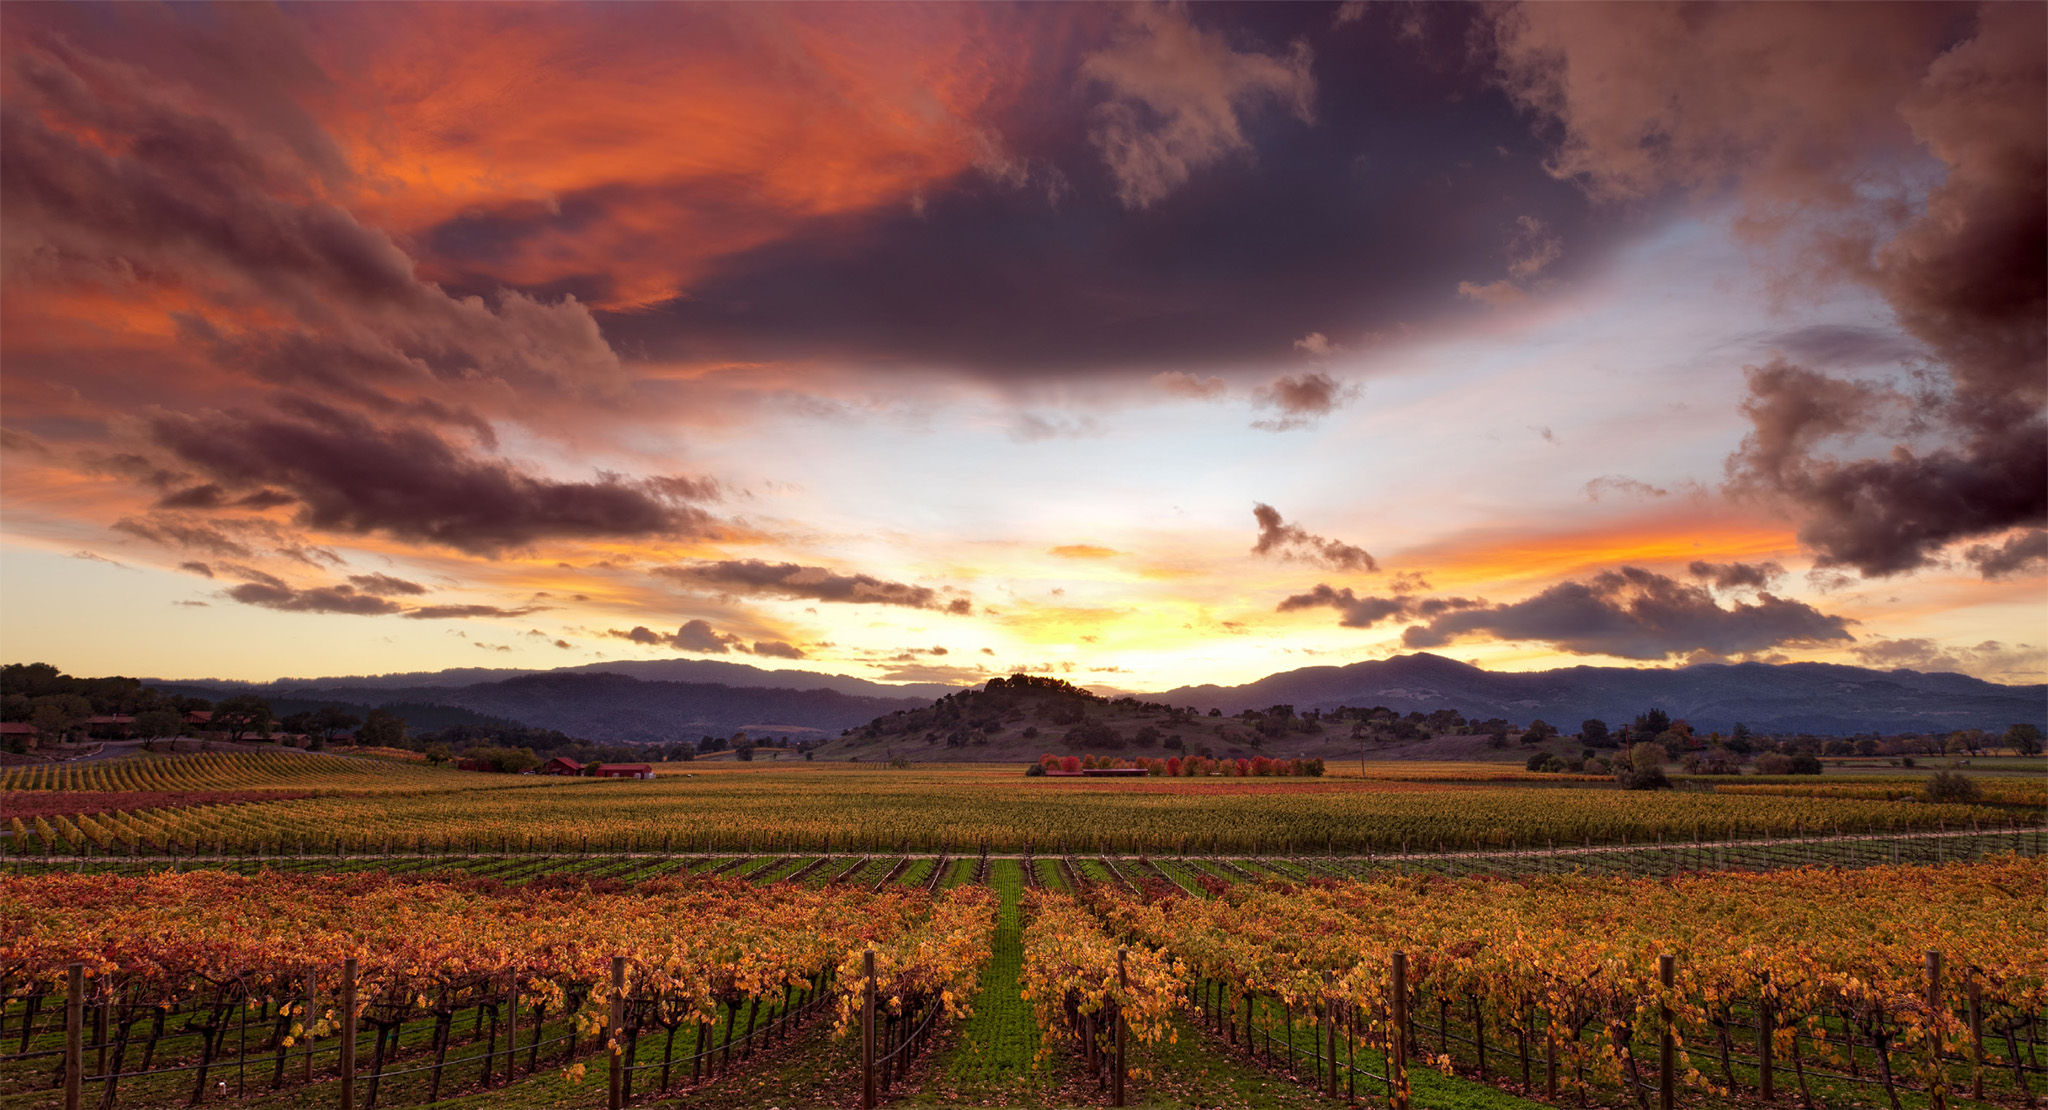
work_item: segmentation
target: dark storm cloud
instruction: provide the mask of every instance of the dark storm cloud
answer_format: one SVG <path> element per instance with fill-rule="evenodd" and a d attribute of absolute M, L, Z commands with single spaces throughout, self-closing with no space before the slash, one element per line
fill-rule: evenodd
<path fill-rule="evenodd" d="M 1701 650 L 1724 656 L 1751 653 L 1774 647 L 1852 640 L 1845 618 L 1825 614 L 1805 604 L 1760 592 L 1755 603 L 1735 602 L 1723 609 L 1708 590 L 1632 566 L 1602 573 L 1585 582 L 1566 581 L 1523 601 L 1446 613 L 1404 632 L 1402 644 L 1410 648 L 1440 647 L 1463 635 L 1482 635 L 1496 640 L 1542 642 L 1572 654 L 1599 654 L 1639 660 L 1660 660 Z"/>
<path fill-rule="evenodd" d="M 1251 426 L 1260 430 L 1279 432 L 1307 427 L 1345 403 L 1357 391 L 1342 385 L 1328 375 L 1319 371 L 1295 376 L 1282 376 L 1256 392 L 1254 399 L 1257 406 L 1277 410 L 1277 416 L 1254 421 Z"/>
<path fill-rule="evenodd" d="M 493 555 L 545 539 L 706 534 L 713 526 L 703 511 L 675 502 L 669 493 L 609 475 L 591 482 L 559 482 L 526 474 L 508 463 L 466 454 L 427 429 L 413 426 L 381 427 L 356 414 L 308 401 L 286 399 L 276 414 L 215 413 L 203 418 L 162 412 L 149 421 L 154 440 L 186 463 L 227 484 L 283 486 L 302 503 L 296 519 L 301 526 L 351 534 L 385 533 L 403 539 L 442 544 L 476 554 Z"/>
<path fill-rule="evenodd" d="M 1123 8 L 1124 19 L 1103 48 L 1089 54 L 1080 64 L 1084 81 L 1108 89 L 1108 97 L 1095 106 L 1088 135 L 1116 181 L 1119 199 L 1128 208 L 1145 208 L 1182 187 L 1193 174 L 1226 157 L 1252 153 L 1242 118 L 1266 100 L 1286 106 L 1302 124 L 1313 124 L 1314 83 L 1308 42 L 1297 38 L 1285 54 L 1237 51 L 1224 33 L 1194 27 L 1188 9 L 1158 4 Z"/>
<path fill-rule="evenodd" d="M 272 508 L 294 503 L 297 499 L 287 494 L 268 489 L 260 489 L 237 499 L 233 503 L 236 507 L 257 510 Z"/>
<path fill-rule="evenodd" d="M 221 573 L 246 582 L 260 584 L 273 590 L 284 591 L 289 589 L 288 584 L 282 579 L 263 570 L 239 564 L 223 563 L 218 565 Z"/>
<path fill-rule="evenodd" d="M 358 592 L 352 587 L 346 585 L 297 589 L 281 585 L 252 582 L 228 589 L 227 596 L 244 604 L 284 611 L 362 615 L 385 615 L 400 612 L 403 606 L 383 598 Z"/>
<path fill-rule="evenodd" d="M 425 592 L 424 587 L 382 574 L 350 576 L 349 583 L 305 588 L 296 587 L 260 569 L 237 564 L 224 563 L 217 566 L 219 573 L 243 580 L 243 584 L 230 588 L 225 595 L 244 604 L 284 611 L 365 615 L 398 615 L 417 620 L 516 617 L 544 610 L 545 606 L 509 608 L 478 604 L 408 607 L 391 599 L 391 595 L 417 595 Z M 213 577 L 213 568 L 189 562 L 183 566 Z"/>
<path fill-rule="evenodd" d="M 1377 572 L 1378 565 L 1371 555 L 1357 546 L 1311 534 L 1298 525 L 1285 523 L 1280 513 L 1270 505 L 1258 502 L 1253 509 L 1260 535 L 1251 550 L 1254 554 L 1275 556 L 1283 559 L 1316 563 L 1337 570 L 1360 572 Z"/>
<path fill-rule="evenodd" d="M 1399 37 L 1400 13 L 1372 9 L 1360 23 L 1333 30 L 1324 10 L 1306 4 L 1144 9 L 1138 20 L 1184 19 L 1195 36 L 1221 36 L 1243 62 L 1165 70 L 1120 85 L 1084 76 L 1080 57 L 1047 56 L 1033 83 L 1052 94 L 1025 97 L 990 124 L 1017 158 L 1059 168 L 1069 186 L 1050 204 L 1042 188 L 1012 185 L 978 169 L 910 204 L 792 223 L 784 239 L 724 258 L 690 283 L 687 298 L 602 317 L 617 346 L 684 361 L 825 359 L 874 367 L 927 366 L 977 374 L 1025 376 L 1128 370 L 1182 373 L 1199 382 L 1212 370 L 1289 364 L 1301 357 L 1294 344 L 1311 333 L 1354 349 L 1370 334 L 1475 311 L 1455 293 L 1460 281 L 1528 269 L 1527 220 L 1546 228 L 1544 275 L 1568 278 L 1595 264 L 1626 229 L 1590 226 L 1586 198 L 1542 169 L 1544 147 L 1506 98 L 1463 62 L 1479 8 L 1438 7 L 1418 40 Z M 576 226 L 578 205 L 632 207 L 632 195 L 562 196 L 558 207 L 505 212 L 477 241 L 478 267 L 509 238 L 545 241 Z M 1143 106 L 1153 97 L 1170 106 L 1152 121 L 1106 129 L 1103 104 Z M 1103 143 L 1128 151 L 1105 163 Z M 462 252 L 454 239 L 437 254 Z"/>
<path fill-rule="evenodd" d="M 1750 396 L 1743 408 L 1754 428 L 1729 462 L 1730 488 L 1738 492 L 1761 492 L 1790 499 L 1809 512 L 1799 532 L 1801 541 L 1819 552 L 1818 567 L 1853 567 L 1867 577 L 1889 576 L 1927 565 L 1948 544 L 2037 524 L 2048 517 L 2048 423 L 2019 402 L 2000 408 L 1988 424 L 1972 418 L 1949 421 L 1947 429 L 1956 439 L 1918 452 L 1905 445 L 1883 457 L 1841 458 L 1821 453 L 1824 443 L 1864 433 L 1891 407 L 1879 391 L 1782 362 L 1748 369 Z"/>
<path fill-rule="evenodd" d="M 426 587 L 409 581 L 379 573 L 360 575 L 350 575 L 347 580 L 361 592 L 382 596 L 421 595 L 427 592 Z"/>
<path fill-rule="evenodd" d="M 425 620 L 518 617 L 545 610 L 548 606 L 528 606 L 508 608 L 479 604 L 424 606 L 404 611 L 403 615 L 408 619 Z"/>
<path fill-rule="evenodd" d="M 305 342 L 357 352 L 359 359 L 338 368 L 333 356 L 284 358 L 278 365 L 331 371 L 329 381 L 381 361 L 403 369 L 364 377 L 492 378 L 519 387 L 586 393 L 614 391 L 624 378 L 589 311 L 570 299 L 546 304 L 518 292 L 485 290 L 490 296 L 455 298 L 414 275 L 414 262 L 384 233 L 318 196 L 309 179 L 326 168 L 308 164 L 304 149 L 270 132 L 239 130 L 223 118 L 200 114 L 140 69 L 85 55 L 57 36 L 42 36 L 12 58 L 16 92 L 0 110 L 0 143 L 9 151 L 0 178 L 8 255 L 68 269 L 67 277 L 129 281 L 133 270 L 188 277 L 195 286 L 231 286 L 225 305 L 257 300 L 308 327 L 335 329 L 332 335 Z M 253 348 L 289 347 L 299 328 L 284 327 L 240 339 Z"/>
<path fill-rule="evenodd" d="M 1909 402 L 1810 368 L 1899 360 L 1876 336 L 1833 327 L 1780 337 L 1781 357 L 1749 370 L 1752 434 L 1729 460 L 1731 487 L 1795 505 L 1806 518 L 1799 535 L 1823 567 L 1852 567 L 1867 577 L 1889 576 L 1930 564 L 1951 544 L 2039 526 L 2048 515 L 2048 420 L 2048 135 L 2048 7 L 1996 3 L 1978 5 L 1730 5 L 1708 6 L 1536 4 L 1488 9 L 1503 85 L 1519 102 L 1562 127 L 1552 169 L 1601 198 L 1643 197 L 1670 188 L 1740 192 L 1747 231 L 1794 243 L 1801 279 L 1856 280 L 1885 297 L 1907 335 L 1924 347 L 1935 367 Z M 1897 211 L 1894 193 L 1914 188 L 1897 170 L 1914 146 L 1942 162 L 1945 171 L 1918 211 Z M 1849 441 L 1878 435 L 1894 439 L 1890 452 L 1859 454 Z M 1744 96 L 1728 96 L 1728 73 L 1743 73 Z"/>
<path fill-rule="evenodd" d="M 684 623 L 672 634 L 658 633 L 640 625 L 626 631 L 610 630 L 605 635 L 648 646 L 667 646 L 677 650 L 705 654 L 727 654 L 734 650 L 747 654 L 790 659 L 802 659 L 808 657 L 800 648 L 783 641 L 755 641 L 750 647 L 739 635 L 718 632 L 705 620 L 693 619 Z"/>
<path fill-rule="evenodd" d="M 205 318 L 183 313 L 176 318 L 181 338 L 202 351 L 217 365 L 238 369 L 261 381 L 364 410 L 381 418 L 399 418 L 468 432 L 483 447 L 494 450 L 498 444 L 496 429 L 481 414 L 466 406 L 445 403 L 426 396 L 393 396 L 432 387 L 435 374 L 461 374 L 464 364 L 443 360 L 437 365 L 355 328 L 337 336 L 300 330 L 246 331 L 226 335 Z M 243 501 L 268 494 L 286 504 L 291 498 L 264 490 Z"/>
<path fill-rule="evenodd" d="M 1709 582 L 1715 589 L 1726 590 L 1742 588 L 1766 589 L 1785 575 L 1785 568 L 1774 562 L 1751 564 L 1737 562 L 1720 564 L 1703 561 L 1694 561 L 1687 567 L 1691 576 Z"/>
<path fill-rule="evenodd" d="M 157 507 L 168 509 L 210 509 L 222 507 L 227 501 L 226 491 L 218 485 L 209 483 L 179 490 L 166 495 L 157 502 Z"/>
<path fill-rule="evenodd" d="M 685 586 L 723 595 L 760 595 L 828 602 L 882 604 L 963 614 L 972 613 L 971 599 L 965 596 L 945 597 L 949 591 L 879 579 L 863 574 L 843 575 L 824 568 L 750 560 L 727 560 L 658 568 L 653 572 Z"/>
<path fill-rule="evenodd" d="M 249 557 L 254 553 L 250 547 L 211 524 L 181 519 L 156 517 L 143 519 L 130 517 L 117 520 L 110 528 L 166 546 L 207 551 L 217 555 Z"/>
<path fill-rule="evenodd" d="M 2003 544 L 1971 545 L 1964 554 L 1966 560 L 1977 567 L 1985 579 L 1997 579 L 2030 570 L 2039 570 L 2048 565 L 2048 530 L 2032 529 L 2008 538 Z"/>
<path fill-rule="evenodd" d="M 1334 608 L 1342 614 L 1339 623 L 1341 627 L 1368 628 L 1388 618 L 1429 619 L 1444 613 L 1484 606 L 1484 601 L 1461 598 L 1436 598 L 1357 596 L 1349 587 L 1339 590 L 1319 583 L 1310 593 L 1289 596 L 1277 605 L 1276 612 L 1286 612 L 1323 607 Z"/>
<path fill-rule="evenodd" d="M 72 37 L 25 25 L 8 58 L 9 96 L 0 107 L 0 226 L 10 274 L 32 274 L 52 285 L 177 288 L 182 308 L 172 314 L 183 350 L 220 369 L 286 388 L 264 409 L 223 413 L 179 412 L 175 396 L 144 417 L 149 437 L 198 476 L 140 455 L 121 454 L 101 464 L 161 493 L 158 508 L 193 513 L 295 506 L 300 526 L 350 534 L 379 533 L 490 556 L 548 539 L 706 534 L 709 518 L 685 502 L 716 491 L 701 479 L 600 476 L 594 481 L 553 481 L 468 449 L 441 432 L 453 427 L 488 450 L 496 443 L 491 423 L 457 396 L 497 406 L 616 397 L 625 375 L 589 311 L 572 300 L 545 301 L 497 287 L 459 298 L 416 276 L 414 261 L 384 232 L 325 199 L 320 181 L 341 166 L 316 128 L 303 135 L 237 124 L 234 108 L 203 110 L 148 67 L 115 63 L 72 46 Z M 247 557 L 250 546 L 203 522 L 155 515 L 123 519 L 115 528 L 161 543 Z M 300 116 L 250 107 L 279 126 L 307 124 Z M 301 543 L 282 549 L 318 561 L 325 550 Z"/>
<path fill-rule="evenodd" d="M 215 577 L 214 572 L 207 563 L 195 561 L 187 561 L 179 564 L 179 568 L 210 579 Z"/>

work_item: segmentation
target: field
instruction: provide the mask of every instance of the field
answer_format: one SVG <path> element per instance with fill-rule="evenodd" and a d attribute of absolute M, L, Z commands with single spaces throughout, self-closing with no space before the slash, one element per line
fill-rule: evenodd
<path fill-rule="evenodd" d="M 2041 795 L 2024 787 L 1994 790 L 1991 805 L 1934 805 L 1870 796 L 1824 796 L 1749 793 L 1716 785 L 1673 792 L 1623 792 L 1607 784 L 1459 777 L 1412 768 L 1389 778 L 1064 780 L 1026 777 L 1013 768 L 879 770 L 844 764 L 719 765 L 661 775 L 652 782 L 491 775 L 296 753 L 157 757 L 11 774 L 2 780 L 14 852 L 202 853 L 326 854 L 392 851 L 535 852 L 588 851 L 991 851 L 1288 854 L 1523 849 L 1567 845 L 1766 839 L 1805 834 L 2002 827 L 2038 812 Z M 154 795 L 201 788 L 245 792 L 232 803 L 184 805 Z M 51 812 L 50 791 L 78 798 L 78 815 Z M 124 794 L 133 804 L 110 810 L 105 793 Z"/>
<path fill-rule="evenodd" d="M 220 1100 L 262 1107 L 333 1106 L 340 1090 L 342 959 L 356 957 L 355 1106 L 605 1106 L 613 1042 L 632 1104 L 775 1109 L 857 1105 L 863 953 L 877 952 L 881 1101 L 909 1106 L 1107 1104 L 1117 1016 L 1130 1023 L 1130 1102 L 1155 1107 L 1280 1107 L 1386 1101 L 1396 1072 L 1415 1107 L 1630 1106 L 1658 1080 L 1658 998 L 1673 1002 L 1675 1098 L 1689 1107 L 1754 1103 L 1768 1041 L 1779 1095 L 1831 1106 L 1920 1107 L 1938 1082 L 1947 1102 L 2019 1106 L 2040 1083 L 2044 850 L 2039 779 L 1986 777 L 1980 805 L 1905 801 L 1893 776 L 1858 775 L 1646 794 L 1474 764 L 1406 764 L 1365 779 L 1047 780 L 1006 768 L 731 762 L 669 765 L 655 782 L 555 780 L 299 753 L 223 753 L 114 760 L 8 773 L 0 797 L 9 846 L 0 876 L 0 1106 L 62 1106 L 65 966 L 84 965 L 83 1093 L 112 1108 Z M 1409 957 L 1407 1062 L 1388 1060 L 1388 953 Z M 1942 1011 L 1927 1009 L 1923 952 L 1935 947 L 1952 969 Z M 1656 956 L 1679 956 L 1675 995 L 1655 988 Z M 1767 1003 L 1774 1032 L 1754 1034 Z"/>

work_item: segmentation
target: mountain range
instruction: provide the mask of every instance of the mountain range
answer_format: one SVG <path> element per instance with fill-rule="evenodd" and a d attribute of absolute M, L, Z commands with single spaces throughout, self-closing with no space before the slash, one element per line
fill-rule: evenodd
<path fill-rule="evenodd" d="M 2017 722 L 2048 723 L 2048 685 L 2007 686 L 1953 673 L 1886 671 L 1823 663 L 1700 664 L 1671 669 L 1578 666 L 1538 672 L 1493 672 L 1426 652 L 1340 666 L 1311 667 L 1275 674 L 1242 686 L 1185 686 L 1148 697 L 1177 705 L 1221 708 L 1225 713 L 1289 703 L 1298 710 L 1381 705 L 1406 712 L 1452 707 L 1469 717 L 1500 717 L 1521 725 L 1540 718 L 1568 733 L 1589 717 L 1620 724 L 1655 706 L 1701 730 L 1727 731 L 1740 721 L 1756 731 L 1833 734 L 1947 731 L 1970 727 L 2000 729 Z"/>
<path fill-rule="evenodd" d="M 725 737 L 737 731 L 802 739 L 831 736 L 897 710 L 921 708 L 953 688 L 927 685 L 905 695 L 899 688 L 843 677 L 780 672 L 808 685 L 815 678 L 828 682 L 804 689 L 755 683 L 665 681 L 575 668 L 549 672 L 497 673 L 497 680 L 441 684 L 365 683 L 358 679 L 292 680 L 260 684 L 219 682 L 143 680 L 161 691 L 216 700 L 250 693 L 268 699 L 277 713 L 337 702 L 360 714 L 373 706 L 392 709 L 419 729 L 457 723 L 515 722 L 598 742 L 669 743 L 707 735 Z M 857 684 L 889 695 L 844 692 L 837 684 Z M 779 672 L 762 671 L 752 678 L 770 679 Z"/>
<path fill-rule="evenodd" d="M 1426 652 L 1340 666 L 1311 667 L 1282 672 L 1240 686 L 1186 686 L 1139 698 L 1225 713 L 1286 703 L 1299 711 L 1347 705 L 1427 712 L 1449 706 L 1472 718 L 1501 717 L 1521 726 L 1540 718 L 1569 733 L 1590 717 L 1620 724 L 1655 706 L 1699 729 L 1727 731 L 1740 721 L 1756 731 L 1833 734 L 1947 731 L 1962 728 L 2000 729 L 2020 721 L 2048 727 L 2048 685 L 2005 686 L 1959 674 L 1877 670 L 1833 664 L 1703 664 L 1671 669 L 1576 667 L 1537 672 L 1493 672 Z M 251 683 L 214 680 L 144 680 L 160 689 L 215 698 L 248 692 L 290 703 L 337 702 L 358 706 L 448 707 L 458 719 L 474 713 L 606 742 L 670 742 L 744 729 L 755 735 L 829 736 L 899 710 L 920 708 L 958 688 L 936 684 L 887 685 L 852 677 L 712 661 L 670 660 L 603 663 L 541 672 L 468 668 L 437 672 Z"/>

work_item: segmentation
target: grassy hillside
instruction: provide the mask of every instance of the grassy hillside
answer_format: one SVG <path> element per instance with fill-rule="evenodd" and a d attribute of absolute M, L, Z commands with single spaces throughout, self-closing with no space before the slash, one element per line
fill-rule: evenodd
<path fill-rule="evenodd" d="M 956 692 L 925 707 L 882 716 L 827 743 L 816 755 L 820 759 L 1029 762 L 1044 753 L 1166 757 L 1180 754 L 1239 759 L 1262 755 L 1276 758 L 1481 760 L 1521 763 L 1528 752 L 1515 742 L 1494 748 L 1491 736 L 1467 731 L 1477 723 L 1451 713 L 1401 715 L 1376 706 L 1298 713 L 1284 704 L 1227 716 L 1214 707 L 1103 697 L 1050 677 L 1016 676 L 991 681 L 985 689 Z"/>

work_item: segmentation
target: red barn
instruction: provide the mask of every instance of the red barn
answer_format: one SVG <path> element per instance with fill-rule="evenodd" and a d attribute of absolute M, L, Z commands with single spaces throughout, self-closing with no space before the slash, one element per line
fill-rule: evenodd
<path fill-rule="evenodd" d="M 569 776 L 579 776 L 583 774 L 583 765 L 571 759 L 563 757 L 554 757 L 539 767 L 537 772 L 544 775 Z"/>
<path fill-rule="evenodd" d="M 595 777 L 606 778 L 629 778 L 651 780 L 655 777 L 651 765 L 642 763 L 634 764 L 600 764 L 595 773 Z"/>

